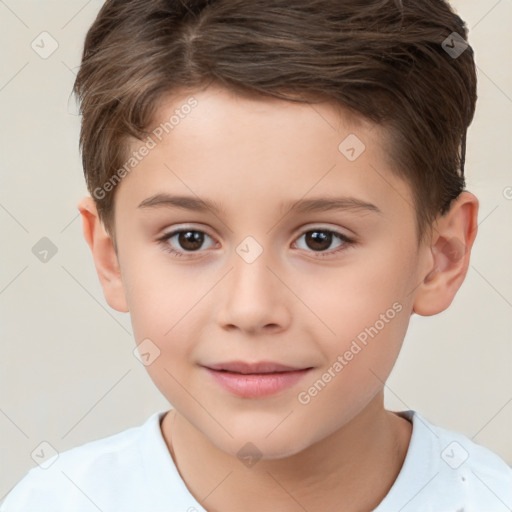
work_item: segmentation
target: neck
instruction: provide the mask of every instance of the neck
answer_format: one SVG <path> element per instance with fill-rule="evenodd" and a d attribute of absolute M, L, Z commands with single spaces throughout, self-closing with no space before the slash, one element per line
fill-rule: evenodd
<path fill-rule="evenodd" d="M 213 444 L 198 430 L 176 411 L 172 411 L 165 416 L 162 425 L 163 435 L 180 475 L 197 501 L 209 512 L 239 510 L 250 512 L 276 509 L 285 512 L 304 510 L 342 510 L 346 512 L 367 510 L 371 511 L 383 500 L 399 474 L 408 448 L 412 427 L 408 421 L 384 409 L 381 392 L 352 420 L 337 431 L 306 449 L 289 457 L 277 459 L 261 459 L 253 466 L 245 467 L 238 458 L 226 453 Z"/>

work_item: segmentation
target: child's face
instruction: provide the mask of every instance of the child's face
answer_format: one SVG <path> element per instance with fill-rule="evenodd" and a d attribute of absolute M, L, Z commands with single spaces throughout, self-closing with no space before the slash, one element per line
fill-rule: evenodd
<path fill-rule="evenodd" d="M 255 101 L 236 97 L 222 89 L 212 88 L 193 94 L 198 104 L 180 117 L 171 133 L 158 143 L 118 185 L 115 213 L 119 258 L 125 294 L 137 345 L 148 337 L 161 353 L 147 368 L 151 378 L 179 413 L 224 451 L 234 454 L 249 440 L 268 458 L 295 454 L 336 431 L 362 411 L 381 402 L 383 385 L 397 358 L 413 307 L 414 291 L 426 271 L 428 248 L 418 246 L 411 190 L 406 183 L 393 175 L 385 162 L 385 142 L 378 128 L 369 124 L 350 125 L 327 104 L 309 106 L 276 100 Z M 205 366 L 232 361 L 258 362 L 269 361 L 300 369 L 311 368 L 287 387 L 263 396 L 239 395 L 221 386 Z M 222 211 L 198 210 L 167 206 L 139 207 L 142 202 L 160 193 L 214 202 Z M 371 204 L 375 207 L 288 211 L 293 203 L 314 199 L 350 199 Z M 157 124 L 168 120 L 191 96 L 185 94 L 160 108 Z M 160 243 L 160 237 L 179 229 L 195 231 L 190 236 L 176 235 Z M 364 152 L 352 138 L 339 150 L 340 143 L 353 133 L 366 145 Z M 323 229 L 339 233 L 355 242 L 345 242 Z M 143 147 L 139 140 L 132 149 Z M 168 252 L 172 247 L 181 257 Z"/>

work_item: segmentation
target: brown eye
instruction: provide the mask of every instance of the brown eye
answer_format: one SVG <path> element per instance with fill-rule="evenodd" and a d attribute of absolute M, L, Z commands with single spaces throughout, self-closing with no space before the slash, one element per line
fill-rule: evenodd
<path fill-rule="evenodd" d="M 315 229 L 304 232 L 298 239 L 304 238 L 304 243 L 305 247 L 298 247 L 304 249 L 309 252 L 313 252 L 318 253 L 318 256 L 328 256 L 343 250 L 354 242 L 346 236 L 336 231 L 325 229 Z M 335 241 L 338 241 L 338 245 L 333 250 L 327 251 Z"/>
<path fill-rule="evenodd" d="M 327 250 L 330 246 L 332 242 L 333 237 L 331 233 L 326 231 L 314 230 L 316 231 L 310 231 L 305 234 L 305 241 L 308 247 L 316 251 L 320 251 Z"/>
<path fill-rule="evenodd" d="M 197 231 L 190 231 L 182 231 L 177 234 L 177 239 L 179 246 L 187 251 L 194 251 L 200 248 L 204 241 L 204 233 Z"/>
<path fill-rule="evenodd" d="M 158 241 L 163 246 L 166 251 L 178 257 L 187 255 L 187 253 L 201 253 L 200 249 L 202 248 L 206 238 L 212 239 L 211 237 L 202 231 L 191 229 L 182 229 L 180 230 L 176 230 L 161 237 Z M 175 239 L 174 243 L 170 243 L 172 239 Z"/>

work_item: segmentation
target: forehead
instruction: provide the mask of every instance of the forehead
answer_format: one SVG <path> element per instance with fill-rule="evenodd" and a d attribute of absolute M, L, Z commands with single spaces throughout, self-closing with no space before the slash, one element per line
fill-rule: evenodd
<path fill-rule="evenodd" d="M 151 148 L 121 183 L 120 188 L 127 191 L 120 200 L 133 206 L 155 194 L 168 192 L 214 200 L 217 204 L 230 205 L 246 211 L 251 201 L 263 201 L 269 205 L 276 203 L 281 210 L 283 202 L 321 195 L 349 195 L 376 205 L 394 200 L 404 210 L 411 195 L 408 185 L 391 173 L 386 150 L 386 132 L 380 127 L 351 113 L 340 106 L 326 102 L 311 104 L 268 98 L 242 96 L 217 86 L 200 91 L 184 91 L 162 98 L 155 113 L 149 137 L 146 141 L 132 141 L 131 150 L 136 152 L 150 143 Z"/>
<path fill-rule="evenodd" d="M 162 96 L 155 105 L 155 112 L 150 124 L 153 130 L 163 126 L 165 133 L 163 138 L 170 139 L 170 132 L 185 132 L 188 124 L 199 138 L 205 130 L 207 137 L 212 140 L 212 124 L 222 137 L 228 133 L 237 133 L 242 129 L 264 135 L 270 129 L 274 130 L 279 128 L 282 132 L 276 142 L 281 143 L 286 139 L 304 140 L 309 139 L 314 140 L 323 132 L 332 134 L 349 130 L 353 132 L 371 132 L 375 142 L 384 143 L 386 138 L 386 130 L 338 103 L 332 101 L 322 100 L 299 101 L 299 95 L 288 94 L 297 101 L 285 100 L 263 95 L 253 95 L 236 92 L 214 84 L 202 90 L 194 90 L 180 89 L 171 94 Z M 267 144 L 272 140 L 267 136 Z"/>

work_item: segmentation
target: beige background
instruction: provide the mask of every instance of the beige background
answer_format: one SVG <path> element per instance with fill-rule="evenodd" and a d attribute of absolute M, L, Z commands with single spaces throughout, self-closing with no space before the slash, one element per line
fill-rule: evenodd
<path fill-rule="evenodd" d="M 78 150 L 79 118 L 71 90 L 86 31 L 103 2 L 95 1 L 0 0 L 2 66 L 0 70 L 0 223 L 2 234 L 2 261 L 0 267 L 0 446 L 0 499 L 35 463 L 30 454 L 44 441 L 61 451 L 142 423 L 152 412 L 169 408 L 132 352 L 135 345 L 128 315 L 111 310 L 103 296 L 88 248 L 83 238 L 76 204 L 86 192 Z M 512 274 L 510 267 L 512 248 L 512 174 L 511 170 L 512 114 L 512 76 L 510 56 L 512 51 L 512 0 L 459 0 L 451 2 L 470 28 L 470 42 L 475 50 L 479 82 L 479 101 L 475 120 L 469 132 L 467 162 L 468 188 L 481 199 L 480 227 L 467 278 L 449 311 L 432 318 L 413 317 L 405 345 L 387 385 L 387 406 L 392 409 L 416 409 L 435 424 L 461 432 L 496 452 L 512 465 Z M 55 52 L 44 60 L 30 47 L 33 40 L 45 30 L 59 43 Z M 32 248 L 43 236 L 51 239 L 58 252 L 44 264 L 32 253 Z M 47 38 L 45 48 L 51 48 Z"/>

